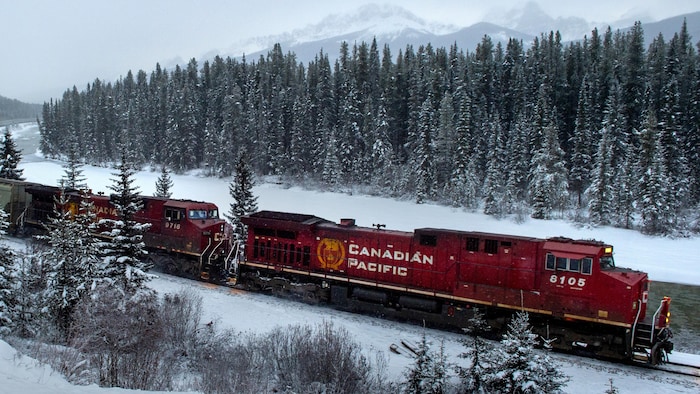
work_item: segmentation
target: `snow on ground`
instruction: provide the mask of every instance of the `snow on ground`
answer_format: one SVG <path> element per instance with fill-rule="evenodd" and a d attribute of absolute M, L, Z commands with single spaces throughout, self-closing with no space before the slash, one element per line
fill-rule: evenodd
<path fill-rule="evenodd" d="M 616 264 L 649 272 L 653 280 L 700 285 L 700 239 L 668 239 L 648 237 L 635 232 L 611 228 L 577 228 L 564 221 L 540 221 L 529 219 L 520 224 L 507 220 L 497 220 L 487 216 L 447 207 L 367 196 L 309 191 L 296 187 L 288 188 L 275 184 L 261 184 L 254 189 L 260 209 L 286 211 L 311 214 L 335 221 L 348 217 L 355 218 L 358 225 L 386 224 L 387 228 L 410 231 L 422 227 L 432 227 L 493 232 L 540 237 L 563 236 L 574 238 L 595 238 L 615 245 Z M 347 329 L 366 351 L 381 351 L 388 360 L 388 371 L 390 379 L 398 379 L 412 360 L 405 355 L 397 355 L 388 350 L 390 345 L 404 339 L 417 344 L 424 331 L 436 347 L 442 339 L 451 362 L 459 362 L 458 354 L 464 351 L 458 334 L 421 328 L 417 326 L 399 323 L 276 298 L 260 294 L 252 294 L 160 274 L 150 285 L 160 292 L 176 292 L 185 287 L 195 288 L 203 297 L 203 322 L 213 321 L 219 329 L 265 333 L 275 327 L 293 324 L 313 324 L 327 320 Z M 608 388 L 611 377 L 620 393 L 700 393 L 700 379 L 674 376 L 661 372 L 609 364 L 587 359 L 555 355 L 571 380 L 565 391 L 572 394 L 597 392 L 602 394 Z M 0 393 L 107 392 L 93 387 L 63 390 L 66 383 L 45 367 L 36 366 L 25 358 L 16 359 L 11 348 L 0 341 Z M 174 197 L 216 202 L 222 213 L 228 211 L 231 199 L 227 191 L 230 179 L 208 178 L 189 173 L 188 175 L 172 175 Z M 62 163 L 44 159 L 39 155 L 25 150 L 21 167 L 27 180 L 55 186 L 63 174 Z M 92 190 L 108 193 L 114 170 L 87 166 L 82 169 Z M 142 171 L 137 173 L 135 181 L 143 195 L 153 194 L 159 171 Z M 37 134 L 36 125 L 27 124 L 13 131 L 13 137 L 20 138 Z M 700 363 L 700 356 L 686 356 Z"/>
<path fill-rule="evenodd" d="M 17 353 L 9 344 L 0 339 L 0 394 L 125 394 L 148 393 L 140 390 L 129 390 L 117 388 L 102 388 L 96 385 L 84 386 L 76 386 L 69 383 L 59 374 L 46 365 L 42 364 L 31 358 Z"/>

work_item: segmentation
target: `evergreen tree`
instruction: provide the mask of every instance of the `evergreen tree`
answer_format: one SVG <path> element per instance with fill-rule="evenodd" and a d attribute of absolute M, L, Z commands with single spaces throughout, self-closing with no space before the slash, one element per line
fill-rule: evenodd
<path fill-rule="evenodd" d="M 468 95 L 463 95 L 460 101 L 460 105 L 457 117 L 457 123 L 455 131 L 454 155 L 451 159 L 452 163 L 452 172 L 450 178 L 445 187 L 445 192 L 453 206 L 462 207 L 473 209 L 478 205 L 478 197 L 479 181 L 476 175 L 476 156 L 469 154 L 470 150 L 470 140 L 472 132 L 471 113 L 471 100 Z"/>
<path fill-rule="evenodd" d="M 92 204 L 86 195 L 82 196 L 77 212 L 72 212 L 72 207 L 79 203 L 75 201 L 70 201 L 63 188 L 54 205 L 54 216 L 49 220 L 48 235 L 39 237 L 49 242 L 50 248 L 43 254 L 42 259 L 47 266 L 47 285 L 44 296 L 48 303 L 49 309 L 63 339 L 67 339 L 68 331 L 72 322 L 72 314 L 77 304 L 83 296 L 89 292 L 96 280 L 97 266 L 99 259 L 98 243 L 91 230 L 95 217 Z"/>
<path fill-rule="evenodd" d="M 135 217 L 137 212 L 143 208 L 143 204 L 137 193 L 139 189 L 133 185 L 135 171 L 128 162 L 125 151 L 123 152 L 121 163 L 118 168 L 119 172 L 114 173 L 113 184 L 108 187 L 115 193 L 111 197 L 111 202 L 117 211 L 117 219 L 101 219 L 99 224 L 105 226 L 109 229 L 102 234 L 110 239 L 104 245 L 103 275 L 127 295 L 136 293 L 144 289 L 146 281 L 150 280 L 150 275 L 145 272 L 151 267 L 144 259 L 147 253 L 143 239 L 143 235 L 149 228 L 150 224 L 136 222 Z"/>
<path fill-rule="evenodd" d="M 506 156 L 505 151 L 505 145 L 499 119 L 495 116 L 496 119 L 490 119 L 488 132 L 491 136 L 488 147 L 486 175 L 483 188 L 484 192 L 484 213 L 488 215 L 499 216 L 510 210 L 505 207 L 506 184 L 503 175 L 506 172 L 504 160 Z"/>
<path fill-rule="evenodd" d="M 0 152 L 0 178 L 4 178 L 17 180 L 21 180 L 25 179 L 22 177 L 23 169 L 19 169 L 17 168 L 21 159 L 21 152 L 17 150 L 14 140 L 12 138 L 9 127 L 5 127 L 4 137 L 2 149 Z"/>
<path fill-rule="evenodd" d="M 230 211 L 226 216 L 232 225 L 236 240 L 243 241 L 247 240 L 247 229 L 242 223 L 240 219 L 243 216 L 257 211 L 257 197 L 253 196 L 252 189 L 254 185 L 254 174 L 247 159 L 247 155 L 242 151 L 239 155 L 235 170 L 235 174 L 229 186 L 229 193 L 233 200 L 230 206 Z"/>
<path fill-rule="evenodd" d="M 404 385 L 403 392 L 409 394 L 441 394 L 447 391 L 447 363 L 444 351 L 444 344 L 442 344 L 439 352 L 431 352 L 430 346 L 424 333 L 416 350 L 416 357 L 413 365 L 409 366 L 405 374 L 406 378 Z"/>
<path fill-rule="evenodd" d="M 433 122 L 430 98 L 428 98 L 423 102 L 420 113 L 417 134 L 415 138 L 412 155 L 415 163 L 416 191 L 416 202 L 420 204 L 426 200 L 434 197 L 437 184 L 434 172 L 434 145 L 432 139 Z"/>
<path fill-rule="evenodd" d="M 558 140 L 558 132 L 555 124 L 551 122 L 545 125 L 539 146 L 532 159 L 529 188 L 532 201 L 532 217 L 538 219 L 550 219 L 553 209 L 563 209 L 568 199 L 568 183 L 563 151 L 560 147 Z"/>
<path fill-rule="evenodd" d="M 487 392 L 542 394 L 558 393 L 569 379 L 561 371 L 560 367 L 551 359 L 547 353 L 535 351 L 535 341 L 537 337 L 532 331 L 529 322 L 529 315 L 525 312 L 517 312 L 509 323 L 507 331 L 504 335 L 500 347 L 495 348 L 489 356 L 490 365 L 482 376 L 484 386 Z"/>
<path fill-rule="evenodd" d="M 62 186 L 68 189 L 81 190 L 87 188 L 86 179 L 83 175 L 83 172 L 81 168 L 80 158 L 78 156 L 78 147 L 77 142 L 74 137 L 73 140 L 69 144 L 67 161 L 63 166 L 64 170 L 64 174 L 61 181 L 62 182 Z"/>
<path fill-rule="evenodd" d="M 0 337 L 9 333 L 13 327 L 14 316 L 15 312 L 14 308 L 15 304 L 15 285 L 16 281 L 15 274 L 15 253 L 6 245 L 0 242 Z M 0 209 L 0 240 L 4 238 L 5 232 L 9 225 L 7 220 L 9 216 L 3 209 Z"/>
<path fill-rule="evenodd" d="M 660 144 L 660 138 L 655 117 L 652 111 L 648 111 L 640 137 L 641 146 L 637 165 L 641 174 L 640 185 L 639 208 L 641 215 L 641 231 L 648 234 L 666 234 L 670 232 L 672 224 L 672 208 L 669 204 L 670 192 L 669 182 L 665 165 L 663 148 Z"/>
<path fill-rule="evenodd" d="M 469 360 L 469 366 L 465 368 L 457 366 L 457 372 L 461 381 L 460 392 L 467 393 L 471 393 L 486 394 L 486 389 L 482 380 L 482 376 L 486 373 L 488 363 L 495 360 L 488 360 L 488 355 L 491 354 L 493 347 L 486 341 L 482 337 L 490 328 L 486 322 L 483 312 L 475 307 L 473 317 L 469 319 L 469 327 L 463 330 L 472 337 L 469 339 L 464 339 L 460 342 L 467 348 L 466 352 L 460 354 L 459 357 Z"/>
<path fill-rule="evenodd" d="M 613 186 L 612 147 L 611 138 L 607 128 L 604 128 L 599 142 L 593 171 L 591 177 L 591 185 L 587 188 L 586 193 L 588 201 L 589 218 L 594 225 L 606 225 L 611 223 L 612 205 L 612 200 L 614 196 Z"/>
<path fill-rule="evenodd" d="M 172 194 L 171 190 L 173 186 L 173 182 L 170 176 L 170 172 L 168 170 L 166 166 L 162 166 L 161 174 L 156 182 L 156 188 L 154 196 L 164 198 L 170 198 Z"/>

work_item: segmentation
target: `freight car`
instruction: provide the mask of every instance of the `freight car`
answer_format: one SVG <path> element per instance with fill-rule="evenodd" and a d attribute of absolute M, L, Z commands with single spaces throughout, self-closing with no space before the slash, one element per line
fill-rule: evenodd
<path fill-rule="evenodd" d="M 232 229 L 230 224 L 220 218 L 217 206 L 212 203 L 187 200 L 140 196 L 143 208 L 135 214 L 134 220 L 140 223 L 148 223 L 150 226 L 143 239 L 149 252 L 148 257 L 154 265 L 169 273 L 218 282 L 226 282 L 233 277 L 229 276 L 230 263 L 233 259 Z M 53 212 L 56 200 L 61 192 L 67 196 L 68 208 L 73 213 L 77 212 L 81 198 L 86 197 L 93 203 L 96 220 L 107 219 L 117 219 L 117 211 L 111 202 L 112 196 L 88 193 L 84 196 L 78 190 L 62 190 L 57 187 L 43 185 L 29 182 L 0 179 L 0 207 L 10 214 L 10 234 L 43 230 Z M 99 229 L 96 234 L 101 235 Z"/>
<path fill-rule="evenodd" d="M 309 301 L 327 302 L 341 308 L 458 327 L 466 327 L 476 307 L 485 312 L 487 320 L 493 328 L 502 329 L 515 311 L 529 311 L 531 323 L 543 344 L 559 349 L 608 358 L 624 359 L 657 364 L 672 350 L 670 323 L 670 298 L 665 297 L 651 313 L 647 312 L 649 281 L 646 273 L 618 267 L 613 260 L 613 246 L 597 241 L 556 238 L 544 239 L 486 233 L 424 228 L 409 232 L 386 230 L 379 225 L 373 228 L 357 226 L 351 218 L 336 223 L 311 215 L 266 211 L 261 211 L 241 218 L 248 229 L 244 258 L 238 264 L 238 281 L 251 289 L 293 294 Z"/>

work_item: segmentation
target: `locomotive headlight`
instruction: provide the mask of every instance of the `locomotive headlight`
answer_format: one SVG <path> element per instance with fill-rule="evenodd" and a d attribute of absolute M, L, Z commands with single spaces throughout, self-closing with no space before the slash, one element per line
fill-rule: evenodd
<path fill-rule="evenodd" d="M 606 246 L 604 250 L 604 253 L 607 254 L 612 254 L 612 250 L 613 250 L 612 246 Z"/>

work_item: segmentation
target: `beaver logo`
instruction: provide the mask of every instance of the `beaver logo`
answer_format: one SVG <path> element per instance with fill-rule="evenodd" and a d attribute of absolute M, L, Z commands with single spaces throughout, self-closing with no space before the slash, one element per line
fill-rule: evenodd
<path fill-rule="evenodd" d="M 317 255 L 320 262 L 321 268 L 337 270 L 345 260 L 345 247 L 341 241 L 334 239 L 324 238 L 319 243 L 317 249 Z"/>

